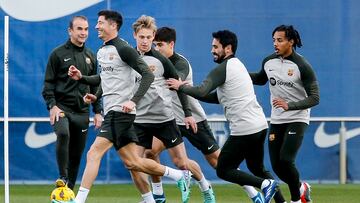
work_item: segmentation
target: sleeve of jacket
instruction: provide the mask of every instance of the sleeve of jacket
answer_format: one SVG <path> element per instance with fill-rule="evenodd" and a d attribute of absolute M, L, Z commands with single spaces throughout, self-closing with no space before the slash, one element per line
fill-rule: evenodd
<path fill-rule="evenodd" d="M 256 72 L 250 73 L 249 74 L 250 76 L 254 85 L 264 85 L 266 84 L 268 80 L 267 75 L 264 69 L 264 66 L 267 59 L 264 59 L 262 63 L 262 67 L 259 72 L 255 73 Z"/>
<path fill-rule="evenodd" d="M 316 78 L 315 72 L 314 71 L 311 65 L 306 61 L 305 61 L 298 67 L 300 67 L 301 79 L 303 83 L 304 88 L 307 94 L 307 96 L 305 99 L 294 102 L 289 102 L 288 105 L 289 110 L 297 110 L 310 108 L 319 104 L 320 100 L 320 95 L 319 84 Z"/>
<path fill-rule="evenodd" d="M 59 65 L 59 60 L 55 52 L 52 52 L 49 58 L 46 69 L 44 82 L 43 86 L 42 95 L 46 103 L 47 108 L 48 110 L 52 108 L 52 107 L 56 105 L 55 92 L 56 85 L 56 81 L 57 69 Z"/>
<path fill-rule="evenodd" d="M 180 86 L 179 91 L 191 96 L 201 101 L 209 103 L 219 103 L 216 90 L 215 89 L 225 83 L 226 77 L 226 63 L 222 63 L 212 70 L 201 84 L 197 86 L 184 85 Z"/>
<path fill-rule="evenodd" d="M 93 111 L 93 112 L 97 114 L 97 113 L 101 113 L 103 109 L 102 108 L 102 104 L 101 99 L 98 99 L 96 102 L 92 103 Z M 92 54 L 92 58 L 93 68 L 91 73 L 89 74 L 92 75 L 97 75 L 97 63 L 96 56 Z M 97 94 L 99 88 L 101 88 L 101 86 L 99 85 L 90 85 L 90 93 L 96 95 L 96 92 Z"/>
<path fill-rule="evenodd" d="M 160 56 L 158 56 L 164 67 L 164 76 L 166 79 L 171 78 L 179 79 L 180 78 L 178 72 L 177 72 L 175 67 L 168 58 L 165 57 L 158 52 L 155 53 Z M 192 112 L 190 106 L 187 96 L 183 93 L 178 91 L 177 94 L 183 109 L 186 118 L 187 117 L 192 116 Z M 181 73 L 180 75 L 182 75 Z"/>
<path fill-rule="evenodd" d="M 139 55 L 134 48 L 133 48 L 129 46 L 125 46 L 117 50 L 120 56 L 123 60 L 125 62 L 132 68 L 139 73 L 142 77 L 141 81 L 137 90 L 134 94 L 134 95 L 130 100 L 137 104 L 139 101 L 145 94 L 149 88 L 154 79 L 154 75 L 153 75 L 145 61 L 142 60 Z"/>

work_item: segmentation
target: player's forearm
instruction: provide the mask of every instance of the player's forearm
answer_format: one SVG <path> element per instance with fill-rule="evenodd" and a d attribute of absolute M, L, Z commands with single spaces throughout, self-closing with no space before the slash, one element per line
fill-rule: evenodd
<path fill-rule="evenodd" d="M 145 94 L 149 88 L 151 84 L 154 80 L 154 76 L 152 72 L 147 67 L 146 69 L 145 67 L 141 69 L 141 73 L 140 71 L 142 77 L 141 80 L 139 87 L 135 93 L 132 99 L 130 100 L 132 101 L 136 104 Z"/>
<path fill-rule="evenodd" d="M 319 104 L 320 99 L 319 92 L 319 87 L 317 83 L 313 83 L 309 88 L 306 88 L 306 91 L 308 95 L 308 97 L 303 100 L 301 100 L 297 102 L 289 102 L 288 105 L 289 110 L 298 110 L 310 108 Z"/>
<path fill-rule="evenodd" d="M 186 94 L 185 94 L 181 92 L 177 92 L 178 97 L 182 106 L 182 108 L 184 112 L 186 118 L 187 117 L 192 116 L 191 108 L 187 98 Z"/>
<path fill-rule="evenodd" d="M 93 85 L 96 86 L 100 85 L 101 81 L 100 75 L 96 75 L 86 76 L 83 75 L 79 81 L 82 83 L 89 85 Z"/>

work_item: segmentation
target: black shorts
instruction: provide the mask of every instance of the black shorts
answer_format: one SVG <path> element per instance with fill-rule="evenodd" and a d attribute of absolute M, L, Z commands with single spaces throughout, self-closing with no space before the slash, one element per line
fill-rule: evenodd
<path fill-rule="evenodd" d="M 181 135 L 186 137 L 190 142 L 190 143 L 203 153 L 205 155 L 211 154 L 212 153 L 216 151 L 220 148 L 214 137 L 210 127 L 208 124 L 207 120 L 202 121 L 197 123 L 198 130 L 196 134 L 195 134 L 191 128 L 187 129 L 186 130 L 186 126 L 182 125 L 178 125 L 179 128 L 181 132 Z"/>
<path fill-rule="evenodd" d="M 171 148 L 180 144 L 184 141 L 183 140 L 181 136 L 180 131 L 174 119 L 174 120 L 169 121 L 161 123 L 134 123 L 135 130 L 139 140 L 138 145 L 145 147 L 146 149 L 150 149 L 152 148 L 152 144 L 153 136 L 157 137 L 158 139 L 162 141 L 166 148 Z"/>
<path fill-rule="evenodd" d="M 113 143 L 116 150 L 118 150 L 122 147 L 132 142 L 133 142 L 137 143 L 138 141 L 134 128 L 133 123 L 135 119 L 135 114 L 130 114 L 119 112 L 113 111 L 109 111 L 105 116 L 104 121 L 101 127 L 100 132 L 97 136 L 103 137 L 107 139 Z"/>

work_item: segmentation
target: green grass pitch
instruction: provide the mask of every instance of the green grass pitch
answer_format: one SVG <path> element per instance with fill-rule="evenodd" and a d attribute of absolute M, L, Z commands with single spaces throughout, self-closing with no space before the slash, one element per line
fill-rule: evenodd
<path fill-rule="evenodd" d="M 313 203 L 360 203 L 360 185 L 354 184 L 341 185 L 317 184 L 312 184 L 312 195 Z M 87 203 L 138 203 L 140 200 L 140 196 L 133 184 L 112 184 L 108 185 L 94 185 L 89 195 Z M 53 187 L 49 185 L 10 185 L 10 203 L 50 203 L 49 197 Z M 232 184 L 214 184 L 213 186 L 218 203 L 251 203 L 251 201 L 239 186 Z M 180 194 L 175 185 L 167 184 L 164 187 L 168 203 L 180 203 Z M 196 185 L 192 185 L 190 203 L 199 203 L 203 202 L 199 189 Z M 286 186 L 282 184 L 281 187 L 283 193 L 287 201 L 290 202 L 290 198 L 288 190 Z M 4 202 L 4 185 L 0 186 L 2 191 L 0 195 L 0 202 Z"/>

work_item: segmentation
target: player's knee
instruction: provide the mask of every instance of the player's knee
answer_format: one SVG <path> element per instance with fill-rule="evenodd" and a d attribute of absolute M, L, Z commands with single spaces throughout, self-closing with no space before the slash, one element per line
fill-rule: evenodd
<path fill-rule="evenodd" d="M 69 140 L 69 135 L 67 131 L 68 130 L 62 129 L 60 129 L 56 131 L 57 141 L 58 142 L 65 143 L 63 142 L 68 142 Z"/>
<path fill-rule="evenodd" d="M 175 158 L 174 160 L 173 158 L 173 163 L 174 163 L 176 167 L 183 170 L 188 169 L 187 163 L 188 162 L 184 159 Z"/>
<path fill-rule="evenodd" d="M 249 171 L 255 175 L 258 176 L 262 177 L 260 176 L 263 176 L 266 172 L 266 171 L 264 167 L 265 166 L 248 166 Z"/>
<path fill-rule="evenodd" d="M 124 166 L 129 170 L 133 170 L 135 167 L 133 162 L 129 160 L 123 160 Z"/>
<path fill-rule="evenodd" d="M 227 174 L 225 169 L 218 167 L 216 169 L 216 173 L 218 177 L 224 180 L 227 180 Z"/>
<path fill-rule="evenodd" d="M 139 159 L 135 159 L 129 160 L 131 159 L 125 159 L 127 160 L 123 160 L 124 166 L 129 170 L 139 171 L 141 164 L 141 160 Z"/>
<path fill-rule="evenodd" d="M 281 156 L 279 162 L 278 166 L 279 165 L 281 165 L 281 167 L 285 168 L 289 168 L 294 167 L 295 164 L 293 160 L 290 158 L 286 156 Z"/>
<path fill-rule="evenodd" d="M 217 168 L 218 160 L 216 159 L 212 159 L 208 161 L 211 166 L 215 169 Z"/>
<path fill-rule="evenodd" d="M 277 174 L 281 173 L 281 164 L 280 166 L 279 162 L 275 163 L 273 163 L 272 166 L 273 171 Z"/>
<path fill-rule="evenodd" d="M 87 162 L 98 161 L 101 159 L 102 155 L 99 150 L 95 147 L 91 147 L 87 153 Z"/>
<path fill-rule="evenodd" d="M 144 152 L 146 158 L 152 159 L 155 160 L 158 155 L 157 153 L 152 150 L 145 150 L 145 154 Z"/>

